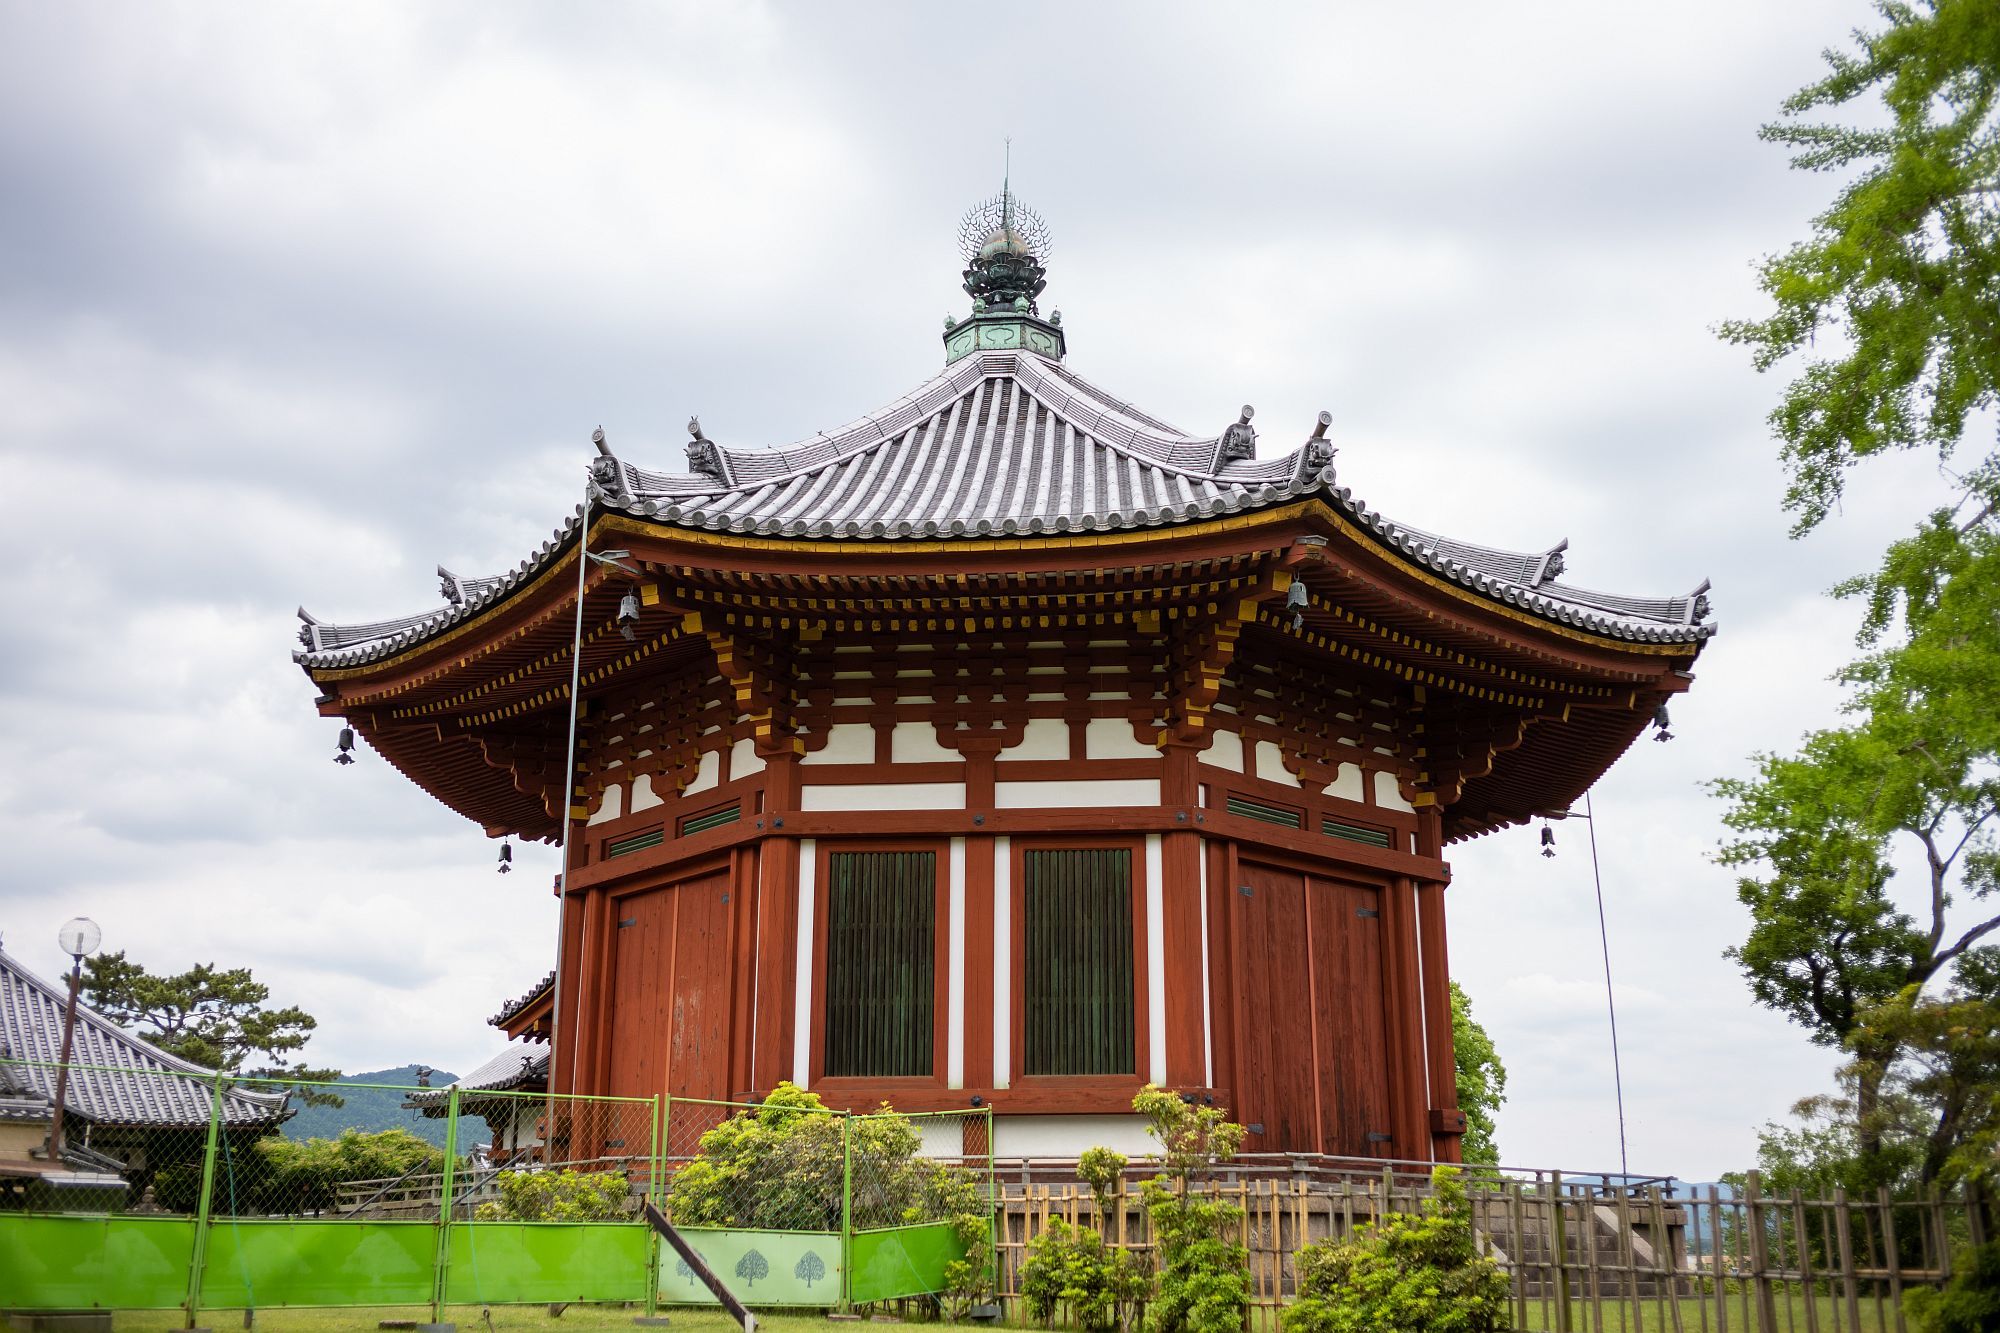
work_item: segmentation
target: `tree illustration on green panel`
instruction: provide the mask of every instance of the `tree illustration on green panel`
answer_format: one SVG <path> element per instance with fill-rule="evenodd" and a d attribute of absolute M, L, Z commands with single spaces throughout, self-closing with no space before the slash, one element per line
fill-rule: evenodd
<path fill-rule="evenodd" d="M 753 1286 L 756 1281 L 767 1277 L 769 1273 L 769 1263 L 759 1250 L 752 1249 L 741 1258 L 735 1268 L 735 1275 L 745 1280 L 746 1286 Z"/>
<path fill-rule="evenodd" d="M 824 1279 L 826 1273 L 825 1263 L 815 1251 L 807 1251 L 795 1266 L 794 1275 L 805 1283 L 809 1290 L 816 1280 Z"/>
<path fill-rule="evenodd" d="M 678 1276 L 691 1281 L 696 1279 L 696 1275 L 685 1258 L 677 1258 L 676 1263 L 676 1271 Z"/>

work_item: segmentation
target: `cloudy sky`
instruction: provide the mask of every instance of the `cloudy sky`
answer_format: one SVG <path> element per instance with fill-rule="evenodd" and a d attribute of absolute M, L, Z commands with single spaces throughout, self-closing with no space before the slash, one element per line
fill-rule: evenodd
<path fill-rule="evenodd" d="M 470 575 L 512 565 L 576 502 L 595 425 L 636 463 L 676 466 L 689 413 L 729 443 L 783 443 L 854 418 L 934 373 L 942 315 L 963 312 L 953 240 L 958 213 L 997 188 L 1008 135 L 1017 186 L 1057 231 L 1050 286 L 1078 372 L 1191 431 L 1219 430 L 1249 401 L 1271 448 L 1288 448 L 1331 409 L 1343 483 L 1399 519 L 1474 540 L 1538 550 L 1568 536 L 1572 577 L 1587 586 L 1673 595 L 1710 576 L 1722 625 L 1666 745 L 1640 744 L 1595 793 L 1634 1168 L 1700 1178 L 1746 1163 L 1758 1124 L 1825 1085 L 1832 1061 L 1752 1001 L 1721 951 L 1744 932 L 1729 876 L 1710 863 L 1719 810 L 1697 785 L 1829 718 L 1854 616 L 1821 590 L 1864 565 L 1939 486 L 1921 462 L 1874 465 L 1823 533 L 1789 542 L 1764 415 L 1780 386 L 1712 336 L 1717 320 L 1760 310 L 1751 263 L 1801 235 L 1831 182 L 1792 173 L 1754 131 L 1868 12 L 1857 2 L 1368 6 L 1070 5 L 0 5 L 0 846 L 0 924 L 8 950 L 53 975 L 56 925 L 79 912 L 149 967 L 242 963 L 322 1021 L 309 1055 L 352 1071 L 421 1060 L 462 1071 L 491 1052 L 487 1017 L 552 958 L 551 851 L 523 849 L 519 875 L 495 876 L 492 844 L 371 756 L 345 769 L 289 655 L 299 602 L 326 619 L 373 619 L 430 606 L 439 561 Z M 1525 829 L 1454 849 L 1453 960 L 1513 1075 L 1500 1141 L 1518 1163 L 1601 1169 L 1618 1151 L 1586 828 L 1568 823 L 1550 861 Z"/>

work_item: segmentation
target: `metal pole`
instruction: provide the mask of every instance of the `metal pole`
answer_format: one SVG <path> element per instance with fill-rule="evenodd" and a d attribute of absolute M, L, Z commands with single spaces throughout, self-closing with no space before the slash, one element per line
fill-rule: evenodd
<path fill-rule="evenodd" d="M 74 956 L 65 1011 L 64 1029 L 54 1094 L 52 1123 L 48 1143 L 48 1154 L 52 1166 L 60 1166 L 63 1149 L 67 1080 L 72 1055 L 75 1018 L 79 991 L 82 958 L 80 954 Z"/>
<path fill-rule="evenodd" d="M 665 1121 L 672 1095 L 665 1094 L 664 1100 L 659 1094 L 651 1102 L 652 1122 L 651 1166 L 648 1193 L 650 1200 L 664 1211 L 664 1167 Z M 649 1228 L 649 1248 L 647 1268 L 647 1286 L 644 1314 L 647 1319 L 657 1318 L 661 1254 L 659 1234 Z"/>
<path fill-rule="evenodd" d="M 585 585 L 589 561 L 587 555 L 592 493 L 587 485 L 579 528 L 577 558 L 578 572 L 574 622 L 567 752 L 562 791 L 558 889 L 558 952 L 553 984 L 550 1038 L 550 1074 L 546 1090 L 544 1160 L 551 1161 L 556 1129 L 555 1103 L 558 1053 L 562 1034 L 564 969 L 567 947 L 567 901 L 569 861 L 568 852 L 575 779 L 575 764 Z M 575 1071 L 567 1069 L 574 1092 Z"/>
<path fill-rule="evenodd" d="M 196 1328 L 204 1270 L 206 1243 L 210 1219 L 215 1167 L 222 1114 L 222 1074 L 219 1070 L 213 1077 L 210 1114 L 189 1266 L 189 1279 L 185 1308 L 184 1329 Z"/>
<path fill-rule="evenodd" d="M 1584 796 L 1586 818 L 1589 828 L 1591 853 L 1605 982 L 1614 1070 L 1614 1086 L 1617 1110 L 1621 1174 L 1629 1176 L 1625 1114 L 1622 1093 L 1622 1077 L 1607 930 L 1594 820 L 1590 795 L 1587 791 Z"/>
<path fill-rule="evenodd" d="M 449 1249 L 451 1226 L 460 1090 L 455 1083 L 448 1091 L 444 1158 L 440 1187 L 440 1214 L 434 1258 L 434 1282 L 432 1306 L 432 1325 L 442 1324 L 442 1310 L 445 1301 L 450 1259 Z"/>
<path fill-rule="evenodd" d="M 842 1268 L 841 1307 L 843 1314 L 851 1309 L 852 1243 L 851 1205 L 852 1163 L 852 1145 L 851 1141 L 853 1117 L 851 1113 L 843 1116 L 842 1242 Z"/>

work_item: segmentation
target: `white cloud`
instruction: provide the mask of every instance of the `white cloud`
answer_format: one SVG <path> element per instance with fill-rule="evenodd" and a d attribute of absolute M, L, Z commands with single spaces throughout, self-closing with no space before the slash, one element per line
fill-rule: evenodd
<path fill-rule="evenodd" d="M 297 602 L 329 617 L 372 618 L 430 605 L 438 560 L 471 575 L 510 567 L 574 505 L 591 427 L 603 423 L 627 458 L 672 464 L 690 411 L 730 442 L 792 441 L 894 398 L 936 368 L 938 315 L 957 309 L 954 216 L 996 185 L 1002 137 L 1014 135 L 1015 180 L 1057 227 L 1051 282 L 1081 372 L 1191 430 L 1218 429 L 1251 401 L 1268 450 L 1289 447 L 1330 407 L 1344 484 L 1417 525 L 1528 548 L 1570 537 L 1573 578 L 1587 586 L 1676 594 L 1711 576 L 1723 625 L 1666 746 L 1639 745 L 1596 794 L 1634 1166 L 1702 1177 L 1745 1161 L 1756 1124 L 1824 1083 L 1830 1059 L 1751 1001 L 1721 951 L 1743 932 L 1730 877 L 1709 862 L 1718 811 L 1697 785 L 1827 719 L 1854 617 L 1817 594 L 1867 561 L 1939 484 L 1920 459 L 1875 464 L 1827 531 L 1789 542 L 1764 414 L 1775 392 L 1710 326 L 1759 308 L 1751 261 L 1799 236 L 1830 183 L 1794 174 L 1753 133 L 1867 10 L 1864 5 L 1396 8 L 1033 5 L 1010 11 L 729 4 L 156 6 L 140 11 L 7 4 L 0 60 L 0 556 L 0 836 L 13 851 L 0 899 L 10 947 L 52 972 L 54 924 L 83 909 L 147 963 L 243 962 L 322 1020 L 315 1056 L 357 1070 L 417 1059 L 463 1069 L 493 1045 L 482 1019 L 548 968 L 551 853 L 523 848 L 520 874 L 494 877 L 491 844 L 371 756 L 344 770 L 287 654 Z M 1513 1071 L 1502 1144 L 1535 1164 L 1604 1165 L 1616 1150 L 1585 828 L 1566 823 L 1553 862 L 1521 831 L 1454 848 L 1453 959 Z"/>

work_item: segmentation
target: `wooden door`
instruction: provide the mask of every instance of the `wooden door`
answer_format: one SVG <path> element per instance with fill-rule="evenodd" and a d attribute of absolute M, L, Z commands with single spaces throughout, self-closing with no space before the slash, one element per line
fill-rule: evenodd
<path fill-rule="evenodd" d="M 1384 993 L 1380 890 L 1350 883 L 1313 880 L 1309 892 L 1313 981 L 1317 1013 L 1315 1058 L 1319 1089 L 1322 1151 L 1338 1156 L 1385 1157 L 1392 1155 L 1388 1046 Z"/>
<path fill-rule="evenodd" d="M 670 1052 L 666 1090 L 675 1096 L 720 1099 L 728 1096 L 731 943 L 729 877 L 721 872 L 676 887 L 677 915 L 673 961 Z"/>
<path fill-rule="evenodd" d="M 614 902 L 614 955 L 610 1033 L 610 1074 L 606 1091 L 615 1096 L 653 1097 L 666 1088 L 670 976 L 674 947 L 675 889 L 663 887 Z"/>
<path fill-rule="evenodd" d="M 1240 864 L 1233 902 L 1239 914 L 1237 970 L 1240 1020 L 1238 1118 L 1257 1129 L 1247 1137 L 1245 1147 L 1250 1152 L 1317 1151 L 1319 1134 L 1314 1084 L 1314 1028 L 1310 991 L 1310 954 L 1306 929 L 1306 880 L 1300 873 L 1247 863 Z"/>
<path fill-rule="evenodd" d="M 720 873 L 622 898 L 616 904 L 608 1092 L 614 1096 L 651 1097 L 661 1094 L 718 1099 L 727 1095 L 731 941 L 728 875 Z"/>

